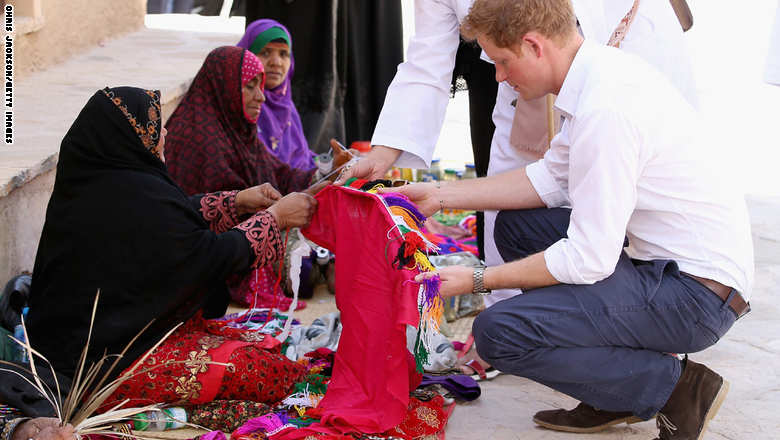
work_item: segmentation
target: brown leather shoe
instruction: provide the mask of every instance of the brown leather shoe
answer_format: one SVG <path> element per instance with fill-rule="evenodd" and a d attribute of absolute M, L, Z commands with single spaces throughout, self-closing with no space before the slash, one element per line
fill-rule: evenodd
<path fill-rule="evenodd" d="M 619 424 L 624 422 L 630 424 L 640 422 L 644 420 L 634 416 L 631 412 L 612 412 L 600 410 L 581 402 L 577 407 L 571 410 L 566 410 L 562 409 L 541 411 L 536 413 L 533 419 L 534 422 L 543 427 L 554 430 L 577 433 L 591 433 L 601 431 L 611 426 Z"/>
<path fill-rule="evenodd" d="M 729 389 L 729 383 L 719 375 L 703 365 L 687 360 L 682 374 L 670 397 L 665 405 L 657 414 L 656 423 L 659 428 L 659 440 L 701 440 L 709 422 L 715 415 L 724 401 Z"/>

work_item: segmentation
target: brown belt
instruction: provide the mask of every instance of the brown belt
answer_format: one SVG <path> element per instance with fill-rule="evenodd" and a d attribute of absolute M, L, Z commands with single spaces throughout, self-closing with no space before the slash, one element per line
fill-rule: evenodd
<path fill-rule="evenodd" d="M 681 273 L 697 281 L 719 297 L 724 302 L 728 300 L 729 296 L 734 289 L 724 285 L 716 281 L 696 276 L 688 273 L 683 272 Z M 732 296 L 728 305 L 736 314 L 737 318 L 741 317 L 750 310 L 749 302 L 747 303 L 738 291 Z"/>

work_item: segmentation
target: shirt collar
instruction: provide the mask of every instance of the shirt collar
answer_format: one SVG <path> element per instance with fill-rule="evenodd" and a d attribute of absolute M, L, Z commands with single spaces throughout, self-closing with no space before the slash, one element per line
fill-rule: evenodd
<path fill-rule="evenodd" d="M 570 118 L 573 116 L 577 108 L 579 98 L 587 77 L 588 70 L 587 67 L 594 55 L 598 45 L 585 39 L 578 50 L 568 71 L 554 104 L 556 108 Z"/>

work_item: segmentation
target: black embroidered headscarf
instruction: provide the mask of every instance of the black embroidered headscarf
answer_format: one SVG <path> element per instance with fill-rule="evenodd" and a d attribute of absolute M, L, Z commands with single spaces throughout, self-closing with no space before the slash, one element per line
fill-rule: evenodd
<path fill-rule="evenodd" d="M 125 367 L 177 323 L 186 320 L 202 309 L 207 317 L 223 314 L 229 298 L 223 280 L 231 273 L 249 268 L 252 256 L 248 243 L 241 232 L 233 230 L 217 235 L 210 230 L 197 209 L 199 198 L 190 198 L 172 181 L 156 151 L 161 129 L 159 92 L 127 87 L 100 90 L 91 97 L 62 141 L 54 188 L 50 201 L 34 267 L 28 328 L 32 345 L 50 359 L 57 371 L 69 376 L 73 374 L 79 354 L 86 340 L 92 306 L 97 290 L 102 290 L 92 338 L 90 360 L 104 352 L 118 353 L 142 327 L 155 318 L 155 323 L 138 341 L 121 366 Z"/>

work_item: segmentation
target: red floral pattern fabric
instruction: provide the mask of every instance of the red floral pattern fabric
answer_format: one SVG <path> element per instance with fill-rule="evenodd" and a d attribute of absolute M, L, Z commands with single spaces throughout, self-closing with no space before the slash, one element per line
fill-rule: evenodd
<path fill-rule="evenodd" d="M 229 433 L 233 431 L 246 422 L 248 419 L 260 416 L 270 412 L 270 407 L 264 403 L 241 400 L 215 400 L 211 402 L 187 408 L 188 422 L 204 427 L 210 430 L 218 430 Z"/>
<path fill-rule="evenodd" d="M 227 191 L 205 194 L 200 200 L 201 207 L 200 210 L 203 217 L 209 224 L 209 228 L 214 232 L 219 233 L 225 232 L 234 226 L 239 222 L 239 217 L 236 205 L 236 197 L 239 191 L 236 190 L 232 191 Z"/>
<path fill-rule="evenodd" d="M 201 404 L 217 399 L 248 400 L 265 403 L 275 403 L 289 394 L 293 387 L 305 374 L 305 367 L 289 360 L 277 352 L 269 351 L 263 342 L 250 342 L 228 338 L 210 333 L 206 322 L 197 315 L 174 332 L 167 340 L 151 353 L 135 371 L 135 376 L 120 385 L 113 395 L 106 400 L 102 409 L 106 410 L 125 399 L 130 399 L 126 407 L 142 406 L 154 403 L 179 404 Z"/>

